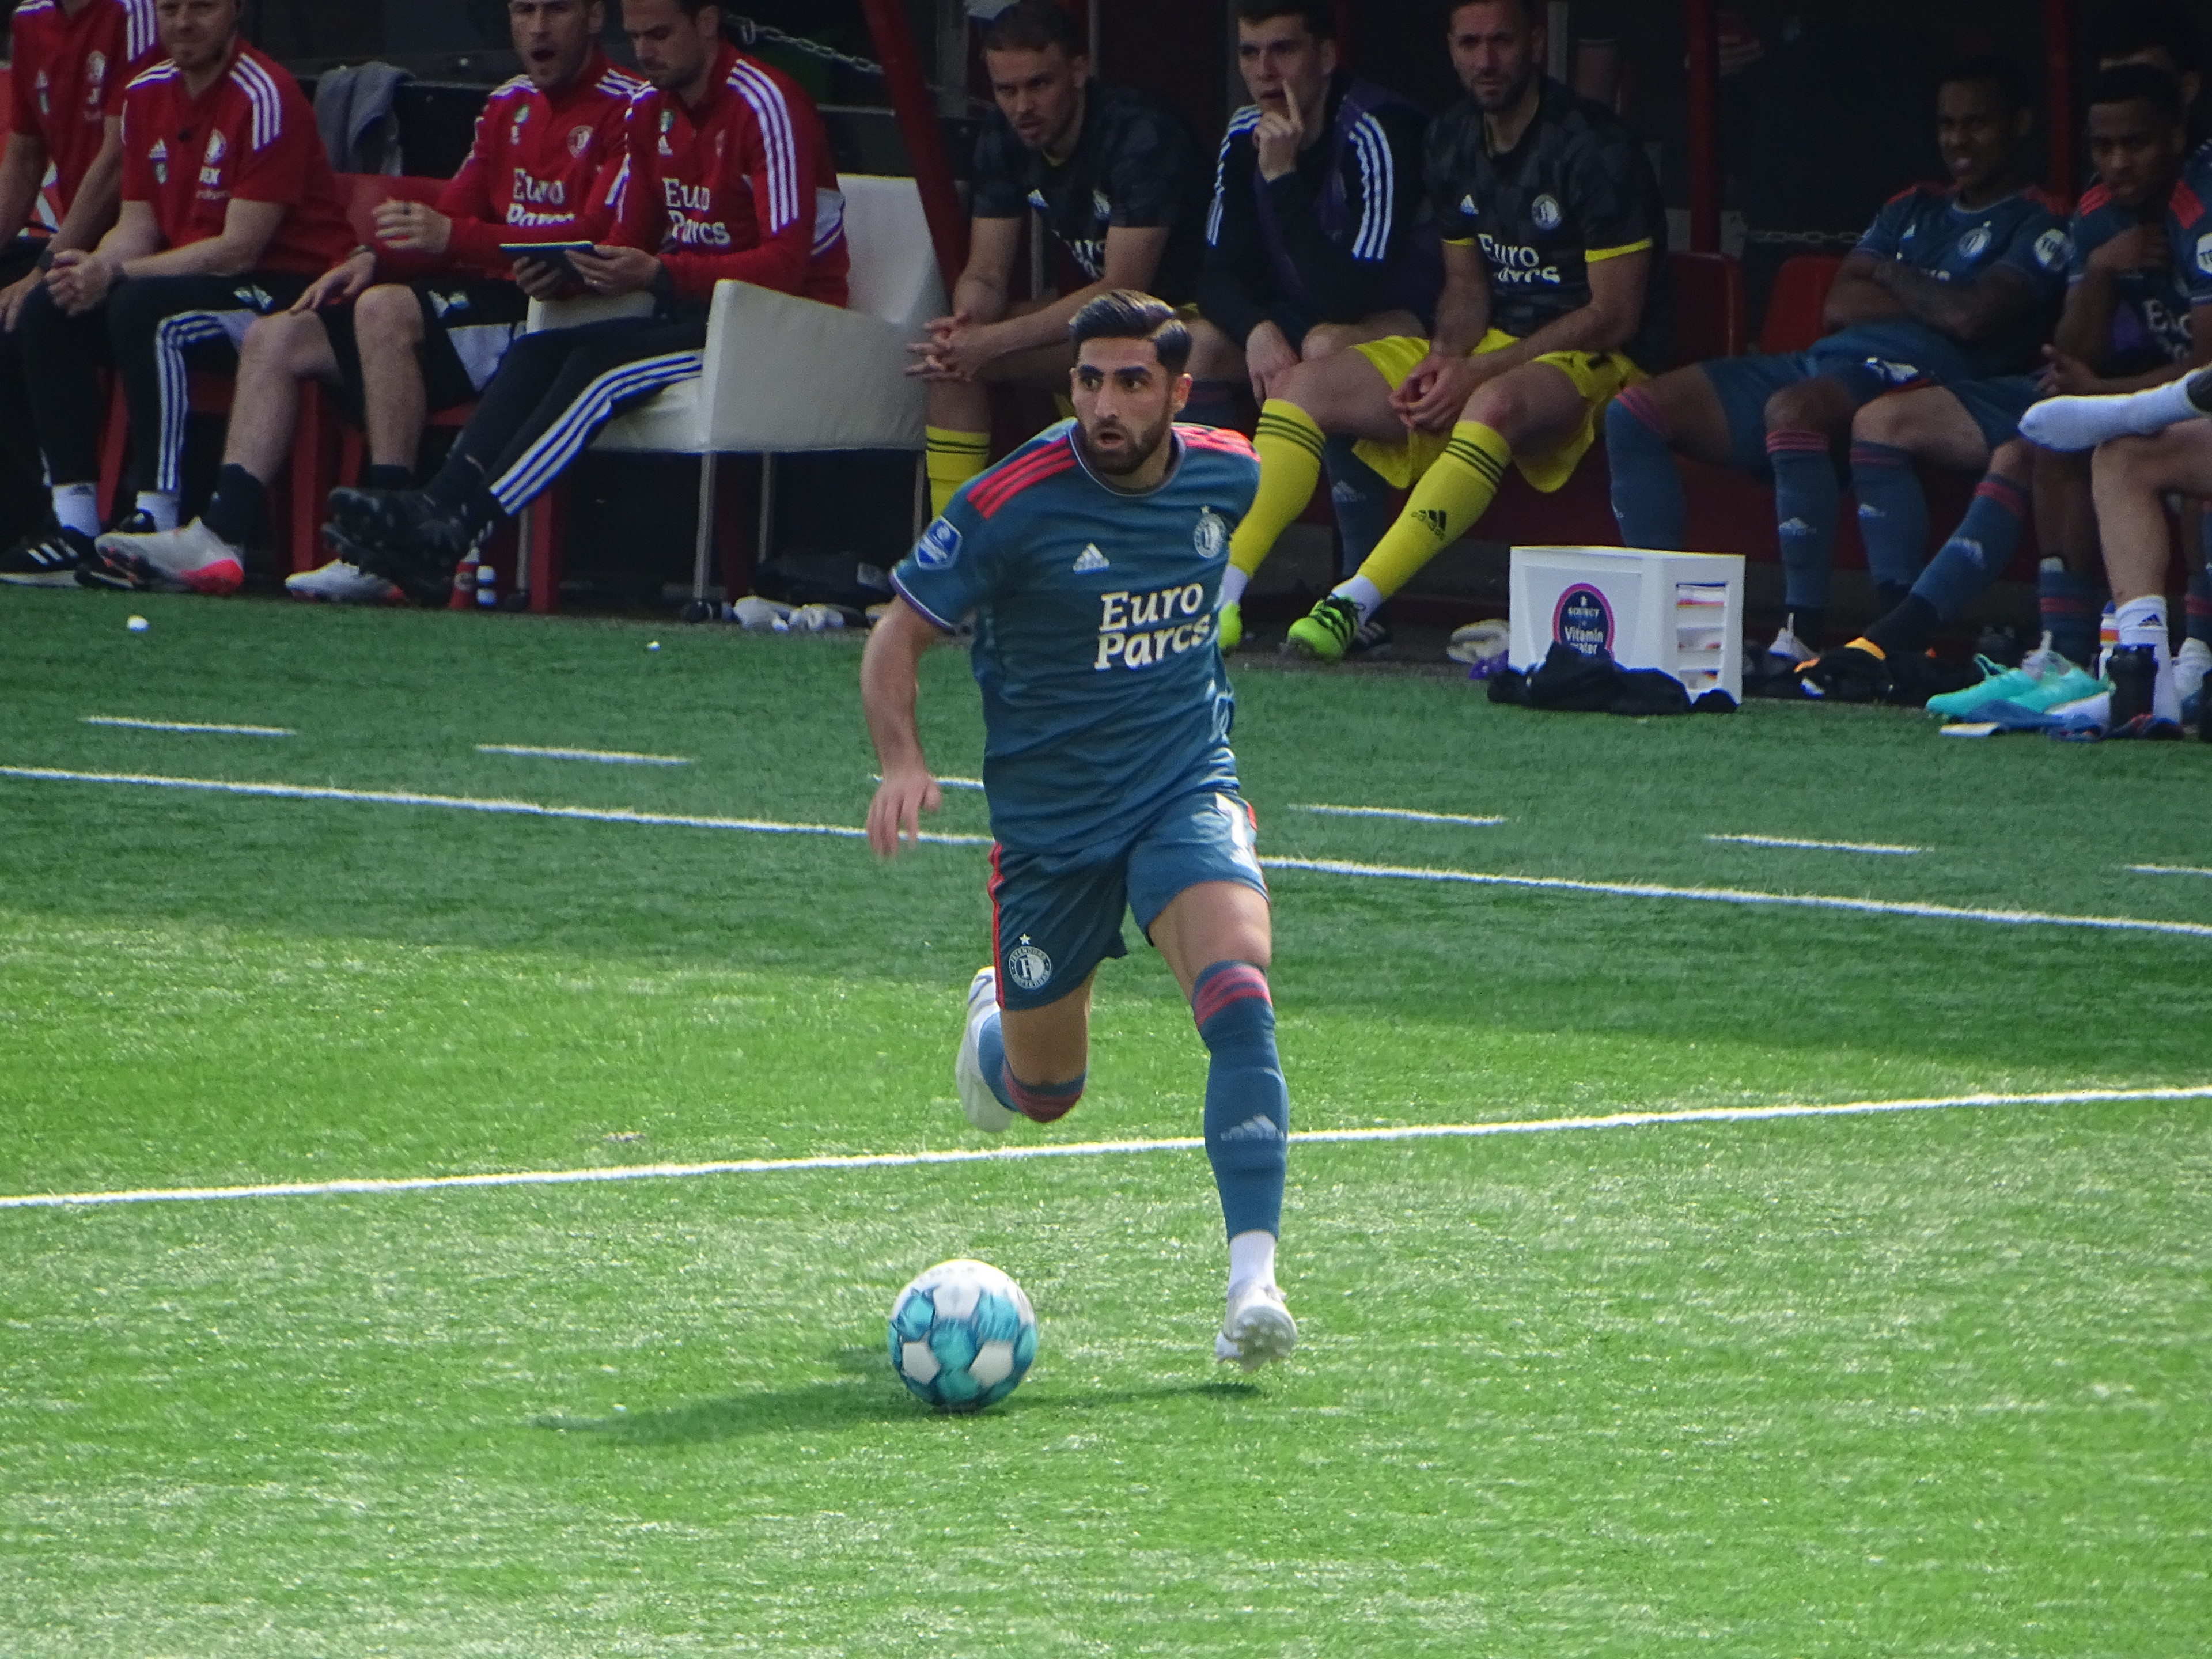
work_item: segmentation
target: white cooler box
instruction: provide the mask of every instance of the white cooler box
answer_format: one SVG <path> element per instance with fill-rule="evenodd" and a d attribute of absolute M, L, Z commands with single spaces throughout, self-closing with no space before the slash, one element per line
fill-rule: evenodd
<path fill-rule="evenodd" d="M 1659 670 L 1680 680 L 1692 698 L 1717 687 L 1741 702 L 1744 561 L 1742 556 L 1569 546 L 1516 546 L 1511 550 L 1510 576 L 1510 664 L 1526 672 L 1540 664 L 1553 641 L 1563 641 L 1590 655 L 1603 647 L 1624 667 Z"/>

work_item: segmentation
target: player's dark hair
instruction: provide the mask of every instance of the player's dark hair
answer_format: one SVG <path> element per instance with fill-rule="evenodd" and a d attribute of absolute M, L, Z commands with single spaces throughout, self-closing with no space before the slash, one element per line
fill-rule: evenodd
<path fill-rule="evenodd" d="M 1303 21 L 1309 33 L 1316 41 L 1334 40 L 1337 30 L 1336 9 L 1333 0 L 1237 0 L 1236 18 L 1239 23 L 1259 24 L 1279 17 L 1296 15 Z"/>
<path fill-rule="evenodd" d="M 2132 58 L 2154 51 L 2163 52 L 2180 73 L 2200 70 L 2203 61 L 2202 40 L 2197 26 L 2187 10 L 2174 0 L 2120 0 L 2105 9 L 2093 40 L 2093 58 L 2099 62 Z"/>
<path fill-rule="evenodd" d="M 1988 86 L 1996 90 L 2008 110 L 2014 112 L 2031 106 L 2024 76 L 2014 60 L 1999 54 L 1988 54 L 1961 59 L 1949 67 L 1940 77 L 1938 86 L 1967 83 Z"/>
<path fill-rule="evenodd" d="M 1547 25 L 1547 15 L 1539 10 L 1535 0 L 1443 0 L 1443 24 L 1448 33 L 1458 10 L 1474 4 L 1509 4 L 1516 9 L 1524 27 L 1533 28 Z"/>
<path fill-rule="evenodd" d="M 2172 75 L 2151 64 L 2132 62 L 2116 64 L 2098 72 L 2088 88 L 2087 105 L 2116 105 L 2139 101 L 2148 105 L 2160 125 L 2179 124 L 2184 118 L 2181 88 Z"/>
<path fill-rule="evenodd" d="M 1149 295 L 1130 289 L 1118 289 L 1102 294 L 1085 304 L 1069 321 L 1069 338 L 1077 349 L 1091 339 L 1133 339 L 1151 341 L 1162 367 L 1172 376 L 1182 374 L 1193 349 L 1190 333 L 1172 307 Z"/>
<path fill-rule="evenodd" d="M 718 15 L 725 14 L 726 9 L 720 0 L 672 0 L 679 11 L 686 19 L 695 19 L 700 11 L 711 6 L 718 11 Z"/>
<path fill-rule="evenodd" d="M 1071 58 L 1083 54 L 1084 48 L 1071 14 L 1055 0 L 1017 0 L 1015 3 L 999 14 L 985 28 L 981 43 L 984 51 L 1041 51 L 1057 45 Z"/>

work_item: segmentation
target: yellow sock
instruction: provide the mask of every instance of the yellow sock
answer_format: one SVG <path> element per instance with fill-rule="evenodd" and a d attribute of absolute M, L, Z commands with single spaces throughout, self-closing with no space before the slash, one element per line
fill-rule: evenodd
<path fill-rule="evenodd" d="M 1269 399 L 1260 411 L 1254 442 L 1262 466 L 1255 499 L 1231 540 L 1231 564 L 1248 577 L 1259 568 L 1281 533 L 1305 509 L 1319 479 L 1326 436 L 1304 410 L 1283 400 Z"/>
<path fill-rule="evenodd" d="M 1394 594 L 1438 552 L 1476 522 L 1493 501 L 1512 456 L 1505 437 L 1483 423 L 1462 421 L 1455 425 L 1444 452 L 1417 483 L 1401 516 L 1360 567 L 1358 574 L 1370 580 L 1385 599 Z"/>
<path fill-rule="evenodd" d="M 961 485 L 984 471 L 988 463 L 990 435 L 988 432 L 963 432 L 932 426 L 926 427 L 926 468 L 929 483 L 933 514 L 941 516 Z"/>

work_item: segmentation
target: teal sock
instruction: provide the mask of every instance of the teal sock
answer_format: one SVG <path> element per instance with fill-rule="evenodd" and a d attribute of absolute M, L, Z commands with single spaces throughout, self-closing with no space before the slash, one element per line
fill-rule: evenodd
<path fill-rule="evenodd" d="M 1286 1171 L 1288 1097 L 1276 1049 L 1272 1003 L 1264 972 L 1249 963 L 1222 960 L 1199 974 L 1192 992 L 1194 1019 L 1211 1056 L 1204 1109 L 1204 1136 L 1230 1238 L 1254 1230 L 1279 1235 Z"/>

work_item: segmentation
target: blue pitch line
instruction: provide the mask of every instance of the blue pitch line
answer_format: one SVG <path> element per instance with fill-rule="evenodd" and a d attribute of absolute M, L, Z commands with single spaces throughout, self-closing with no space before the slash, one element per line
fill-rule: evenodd
<path fill-rule="evenodd" d="M 1204 1150 L 1202 1137 L 1175 1138 L 895 1153 L 857 1154 L 398 1178 L 365 1178 L 316 1182 L 0 1196 L 0 1208 L 65 1208 L 240 1199 L 376 1194 L 466 1188 L 592 1184 L 718 1176 L 895 1168 Z M 1474 1139 L 1511 1135 L 1654 1127 L 1680 1123 L 1744 1122 L 2008 1106 L 2212 1099 L 2212 1085 L 2198 1087 L 1981 1094 L 1831 1103 L 1708 1108 L 1481 1123 L 1292 1132 L 1293 1143 L 1328 1144 Z"/>
<path fill-rule="evenodd" d="M 1881 900 L 1644 883 L 1609 882 L 1271 855 L 1259 860 L 1266 868 L 1353 877 L 1753 906 L 1770 906 L 1939 920 L 2212 938 L 2212 924 L 2134 918 L 1953 906 L 1924 902 Z M 244 796 L 407 805 L 561 819 L 862 840 L 866 831 L 854 827 L 645 811 L 632 809 L 548 805 L 527 801 L 444 796 L 410 792 L 376 791 L 0 765 L 0 777 L 139 786 Z M 989 846 L 991 837 L 923 833 L 921 842 L 952 846 Z"/>

